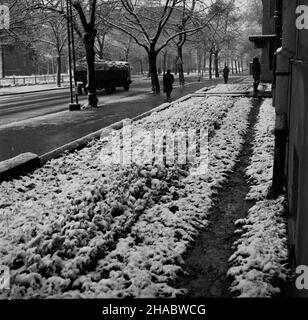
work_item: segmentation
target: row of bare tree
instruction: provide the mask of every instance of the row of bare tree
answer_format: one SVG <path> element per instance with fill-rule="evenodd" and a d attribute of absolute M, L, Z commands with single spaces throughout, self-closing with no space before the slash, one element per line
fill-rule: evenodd
<path fill-rule="evenodd" d="M 176 62 L 180 83 L 184 86 L 183 49 L 186 45 L 198 52 L 198 62 L 200 69 L 204 70 L 206 58 L 208 57 L 210 77 L 212 77 L 212 67 L 213 59 L 217 77 L 219 59 L 223 59 L 228 64 L 236 60 L 241 61 L 248 52 L 246 42 L 243 38 L 243 11 L 236 7 L 235 0 L 70 0 L 72 8 L 71 22 L 77 39 L 76 44 L 78 57 L 85 57 L 87 62 L 89 102 L 90 106 L 97 106 L 95 75 L 95 57 L 105 58 L 105 52 L 109 50 L 111 45 L 125 51 L 125 59 L 128 60 L 132 51 L 136 56 L 147 55 L 153 93 L 158 93 L 160 89 L 157 67 L 157 58 L 159 54 L 167 55 L 168 51 L 176 52 Z M 69 16 L 67 9 L 68 0 L 8 0 L 11 13 L 11 27 L 5 36 L 5 41 L 20 41 L 26 44 L 42 55 L 54 52 L 57 58 L 58 82 L 60 86 L 61 58 L 67 49 L 68 35 L 66 27 Z M 244 18 L 247 23 L 251 23 L 248 16 Z"/>

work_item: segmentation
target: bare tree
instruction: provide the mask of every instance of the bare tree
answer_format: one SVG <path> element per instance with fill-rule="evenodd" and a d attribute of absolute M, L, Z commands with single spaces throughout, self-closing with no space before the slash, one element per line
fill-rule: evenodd
<path fill-rule="evenodd" d="M 101 32 L 100 32 L 97 36 L 95 44 L 95 50 L 97 54 L 100 59 L 104 59 L 105 55 L 106 35 L 107 37 L 108 31 L 106 30 Z"/>
<path fill-rule="evenodd" d="M 196 42 L 198 42 L 200 48 L 207 52 L 209 56 L 209 78 L 212 79 L 213 71 L 215 72 L 215 77 L 219 77 L 219 60 L 221 51 L 227 47 L 231 42 L 231 38 L 234 43 L 236 43 L 236 39 L 234 29 L 236 29 L 235 17 L 234 10 L 235 12 L 234 0 L 218 0 L 211 6 L 209 14 L 213 16 L 213 17 L 205 29 L 199 31 L 194 40 Z M 206 55 L 204 51 L 204 59 L 206 59 Z"/>
<path fill-rule="evenodd" d="M 188 25 L 193 22 L 194 21 L 192 21 L 195 9 L 196 4 L 196 0 L 192 0 L 189 7 L 189 4 L 187 4 L 188 0 L 183 0 L 182 3 L 181 17 L 180 22 L 178 25 L 178 32 L 180 32 L 185 31 Z M 183 47 L 187 39 L 187 34 L 185 33 L 180 33 L 176 42 L 177 52 L 177 62 L 179 77 L 179 82 L 180 86 L 184 86 L 185 82 L 184 74 L 183 61 Z"/>
<path fill-rule="evenodd" d="M 9 7 L 10 17 L 10 28 L 8 29 L 1 30 L 0 34 L 0 38 L 1 44 L 11 44 L 16 41 L 24 43 L 25 45 L 29 45 L 31 42 L 33 30 L 39 24 L 36 18 L 34 20 L 32 14 L 26 10 L 25 11 L 25 6 L 23 2 L 16 0 L 8 0 L 4 3 Z"/>
<path fill-rule="evenodd" d="M 57 66 L 57 86 L 60 87 L 61 85 L 61 78 L 62 60 L 63 52 L 65 51 L 67 42 L 66 19 L 57 15 L 53 14 L 47 16 L 46 12 L 42 12 L 42 19 L 43 23 L 37 26 L 37 29 L 33 36 L 33 42 L 32 46 L 34 46 L 36 50 L 42 53 L 50 52 L 55 54 Z M 44 44 L 43 46 L 40 44 Z"/>
<path fill-rule="evenodd" d="M 95 48 L 94 50 L 95 43 L 95 39 L 97 34 L 96 23 L 96 18 L 97 0 L 88 0 L 83 7 L 80 1 L 73 1 L 72 5 L 78 14 L 81 24 L 82 28 L 78 28 L 77 23 L 74 24 L 75 28 L 82 39 L 84 44 L 86 54 L 87 68 L 87 80 L 88 102 L 89 107 L 97 107 L 98 101 L 96 93 L 95 63 Z"/>
<path fill-rule="evenodd" d="M 100 2 L 96 0 L 71 0 L 73 8 L 73 15 L 71 19 L 72 24 L 75 31 L 82 40 L 84 46 L 87 64 L 87 78 L 88 100 L 88 105 L 91 107 L 97 107 L 98 101 L 96 93 L 95 64 L 95 45 L 97 33 L 97 11 L 99 7 L 105 5 L 106 1 Z M 26 0 L 25 2 L 28 10 L 35 10 L 40 9 L 49 11 L 55 13 L 55 12 L 69 20 L 70 18 L 69 10 L 68 12 L 67 9 L 68 0 Z"/>
<path fill-rule="evenodd" d="M 164 32 L 176 8 L 183 4 L 183 0 L 166 0 L 163 4 L 152 1 L 146 1 L 119 0 L 120 4 L 115 13 L 117 15 L 117 19 L 108 20 L 109 24 L 127 34 L 140 46 L 144 48 L 148 56 L 150 77 L 151 75 L 152 91 L 156 93 L 160 92 L 160 88 L 157 70 L 157 57 L 160 51 L 164 49 L 172 40 L 182 35 L 186 35 L 194 32 L 204 27 L 205 26 L 197 22 L 195 25 L 190 28 L 172 31 L 167 37 Z"/>
<path fill-rule="evenodd" d="M 110 2 L 106 1 L 99 1 L 97 6 L 96 23 L 97 29 L 97 33 L 95 45 L 95 50 L 100 59 L 104 59 L 105 57 L 106 45 L 106 41 L 109 35 L 113 36 L 112 31 L 113 31 L 111 26 L 106 23 L 105 18 L 106 16 L 110 15 L 111 11 L 113 10 L 115 5 Z"/>

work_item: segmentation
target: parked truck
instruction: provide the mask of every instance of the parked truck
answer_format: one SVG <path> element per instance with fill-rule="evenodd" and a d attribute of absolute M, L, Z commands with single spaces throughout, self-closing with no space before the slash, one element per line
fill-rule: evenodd
<path fill-rule="evenodd" d="M 132 82 L 131 77 L 130 66 L 128 62 L 122 61 L 114 61 L 96 60 L 95 65 L 96 85 L 96 89 L 99 90 L 105 89 L 106 93 L 109 94 L 113 93 L 117 87 L 123 87 L 127 91 L 129 90 L 131 82 Z M 77 84 L 77 89 L 79 94 L 82 94 L 82 88 L 87 94 L 87 69 L 85 61 L 80 61 L 77 65 L 76 70 L 75 77 Z"/>

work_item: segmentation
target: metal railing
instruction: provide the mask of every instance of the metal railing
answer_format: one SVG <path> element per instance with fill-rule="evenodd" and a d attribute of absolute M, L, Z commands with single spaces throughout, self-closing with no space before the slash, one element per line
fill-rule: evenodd
<path fill-rule="evenodd" d="M 55 74 L 51 74 L 47 75 L 42 75 L 20 76 L 9 76 L 0 79 L 0 85 L 1 87 L 12 86 L 35 85 L 40 84 L 52 84 L 57 82 L 57 75 Z M 69 75 L 65 74 L 61 74 L 61 83 L 64 83 L 69 82 Z"/>

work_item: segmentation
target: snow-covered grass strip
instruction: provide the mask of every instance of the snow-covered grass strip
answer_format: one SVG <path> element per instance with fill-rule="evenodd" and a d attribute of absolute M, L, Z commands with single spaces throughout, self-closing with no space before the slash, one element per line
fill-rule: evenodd
<path fill-rule="evenodd" d="M 194 100 L 163 111 L 164 115 L 160 114 L 143 119 L 135 125 L 147 129 L 168 126 L 181 129 L 199 125 L 212 128 L 209 148 L 210 166 L 209 175 L 189 176 L 188 167 L 164 167 L 149 165 L 124 167 L 101 163 L 101 152 L 107 147 L 105 141 L 95 141 L 82 150 L 51 161 L 32 175 L 0 184 L 2 215 L 7 218 L 0 221 L 1 227 L 0 263 L 11 267 L 12 287 L 8 295 L 12 298 L 64 297 L 173 296 L 182 292 L 168 286 L 181 267 L 181 257 L 200 227 L 207 225 L 206 217 L 212 202 L 212 197 L 232 169 L 242 146 L 250 105 L 249 99 L 236 99 L 211 97 L 207 99 Z"/>
<path fill-rule="evenodd" d="M 212 204 L 212 198 L 235 165 L 236 159 L 241 150 L 248 122 L 248 115 L 251 106 L 249 99 L 239 99 L 229 112 L 223 124 L 210 141 L 209 147 L 210 167 L 209 174 L 201 176 L 188 176 L 180 180 L 178 186 L 173 186 L 170 190 L 170 194 L 155 206 L 145 210 L 127 236 L 120 239 L 116 248 L 100 261 L 93 273 L 85 275 L 78 284 L 77 291 L 66 292 L 64 297 L 75 297 L 76 292 L 83 292 L 82 297 L 98 297 L 102 298 L 123 297 L 173 297 L 180 296 L 186 292 L 182 289 L 176 289 L 171 285 L 183 268 L 183 255 L 194 238 L 198 234 L 198 230 L 208 224 L 207 218 Z M 99 281 L 93 281 L 93 275 L 102 275 L 106 275 Z"/>
<path fill-rule="evenodd" d="M 159 112 L 155 112 L 149 117 L 147 117 L 136 122 L 136 127 L 141 127 L 150 131 L 156 129 L 172 128 L 173 132 L 179 129 L 185 129 L 198 128 L 210 125 L 215 126 L 218 120 L 220 123 L 227 111 L 233 103 L 232 99 L 225 97 L 210 97 L 206 98 L 202 97 L 194 97 L 186 101 L 173 104 L 168 108 Z"/>
<path fill-rule="evenodd" d="M 218 84 L 218 85 L 208 90 L 207 92 L 209 93 L 232 92 L 244 92 L 249 90 L 250 88 L 251 90 L 251 85 L 243 84 Z"/>
<path fill-rule="evenodd" d="M 258 202 L 249 210 L 247 218 L 239 220 L 235 223 L 240 228 L 235 232 L 242 235 L 234 244 L 235 252 L 230 258 L 231 266 L 227 274 L 234 279 L 230 290 L 235 293 L 238 297 L 271 297 L 280 293 L 280 287 L 283 281 L 286 281 L 288 277 L 288 270 L 286 266 L 288 259 L 287 228 L 286 222 L 284 217 L 285 207 L 285 197 L 283 196 L 272 200 L 266 199 L 268 194 L 271 181 L 273 166 L 275 109 L 271 106 L 271 99 L 266 99 L 261 106 L 258 121 L 255 127 L 255 136 L 253 146 L 253 154 L 251 158 L 251 164 L 247 169 L 247 175 L 251 184 L 250 191 L 247 196 L 247 200 L 254 200 Z"/>
<path fill-rule="evenodd" d="M 0 244 L 0 259 L 2 255 L 2 247 L 5 255 L 9 247 L 13 243 L 13 250 L 15 246 L 16 236 L 23 234 L 24 241 L 31 239 L 33 234 L 37 234 L 47 225 L 59 220 L 64 214 L 72 199 L 82 199 L 89 189 L 90 193 L 92 186 L 104 176 L 109 177 L 111 171 L 119 171 L 118 168 L 110 168 L 108 164 L 104 162 L 102 155 L 107 154 L 108 148 L 104 141 L 93 141 L 86 148 L 51 161 L 42 168 L 27 176 L 0 184 L 0 235 L 3 245 Z M 194 98 L 180 104 L 174 104 L 171 108 L 141 120 L 134 125 L 136 131 L 143 128 L 149 131 L 156 129 L 174 128 L 174 130 L 182 130 L 186 128 L 195 128 L 202 127 L 208 129 L 211 134 L 221 125 L 224 117 L 233 103 L 232 99 L 211 97 L 207 98 Z"/>

